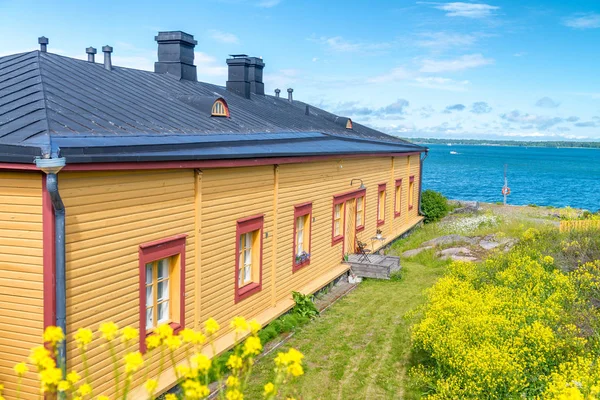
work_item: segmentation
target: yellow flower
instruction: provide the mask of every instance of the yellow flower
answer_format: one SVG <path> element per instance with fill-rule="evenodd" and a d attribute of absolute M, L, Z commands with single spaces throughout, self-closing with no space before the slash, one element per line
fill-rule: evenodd
<path fill-rule="evenodd" d="M 247 331 L 249 327 L 247 321 L 242 317 L 235 316 L 232 320 L 230 324 L 233 329 L 238 333 L 243 333 Z"/>
<path fill-rule="evenodd" d="M 45 360 L 50 359 L 51 359 L 51 355 L 49 351 L 43 346 L 37 346 L 32 349 L 30 353 L 29 359 L 31 363 L 39 367 L 43 364 Z"/>
<path fill-rule="evenodd" d="M 125 365 L 125 372 L 127 373 L 131 373 L 136 371 L 141 367 L 143 363 L 143 359 L 142 354 L 138 351 L 126 354 L 124 357 Z"/>
<path fill-rule="evenodd" d="M 289 361 L 297 363 L 301 363 L 301 362 L 304 357 L 304 355 L 300 352 L 297 350 L 293 348 L 290 348 L 288 352 Z"/>
<path fill-rule="evenodd" d="M 238 378 L 232 375 L 231 375 L 227 378 L 226 385 L 228 387 L 238 387 L 240 384 L 240 382 Z"/>
<path fill-rule="evenodd" d="M 271 382 L 270 382 L 264 385 L 264 393 L 263 393 L 265 397 L 275 393 L 275 387 L 273 383 Z"/>
<path fill-rule="evenodd" d="M 42 370 L 39 374 L 40 381 L 45 388 L 57 386 L 62 379 L 62 373 L 61 369 L 57 368 L 51 368 Z"/>
<path fill-rule="evenodd" d="M 81 379 L 79 374 L 75 371 L 72 371 L 68 373 L 66 377 L 67 381 L 71 383 L 71 385 L 74 385 Z"/>
<path fill-rule="evenodd" d="M 181 384 L 184 394 L 184 398 L 192 400 L 196 399 L 200 399 L 204 398 L 210 394 L 210 391 L 207 386 L 203 385 L 196 381 L 192 380 L 186 380 Z"/>
<path fill-rule="evenodd" d="M 209 318 L 205 323 L 205 330 L 208 335 L 212 335 L 216 333 L 220 328 L 219 323 L 218 325 L 217 321 L 212 318 Z"/>
<path fill-rule="evenodd" d="M 92 392 L 92 388 L 91 387 L 88 383 L 83 383 L 85 384 L 80 385 L 77 391 L 82 397 L 88 395 Z"/>
<path fill-rule="evenodd" d="M 261 343 L 260 338 L 259 338 L 255 336 L 251 336 L 246 339 L 246 340 L 244 344 L 243 350 L 243 355 L 246 356 L 258 355 L 262 350 L 262 346 Z"/>
<path fill-rule="evenodd" d="M 546 264 L 553 264 L 554 262 L 554 261 L 553 257 L 549 256 L 545 256 L 543 259 L 543 262 Z"/>
<path fill-rule="evenodd" d="M 291 363 L 287 368 L 287 372 L 293 376 L 296 377 L 303 375 L 304 372 L 303 369 L 302 365 L 298 363 Z"/>
<path fill-rule="evenodd" d="M 252 334 L 257 334 L 262 328 L 261 324 L 257 321 L 255 319 L 251 319 L 253 320 L 249 321 L 249 327 Z"/>
<path fill-rule="evenodd" d="M 169 393 L 171 394 L 166 394 L 164 398 L 164 400 L 178 400 L 176 395 Z"/>
<path fill-rule="evenodd" d="M 161 324 L 157 329 L 157 334 L 162 340 L 170 338 L 173 334 L 173 330 L 169 324 Z"/>
<path fill-rule="evenodd" d="M 22 362 L 15 365 L 14 368 L 15 373 L 19 376 L 22 376 L 29 371 L 29 370 L 26 364 Z"/>
<path fill-rule="evenodd" d="M 185 328 L 179 332 L 179 335 L 184 343 L 193 343 L 195 335 L 195 334 L 194 330 L 187 328 Z"/>
<path fill-rule="evenodd" d="M 132 327 L 128 326 L 122 330 L 122 334 L 121 338 L 122 342 L 126 342 L 132 340 L 133 340 L 139 337 L 139 330 Z"/>
<path fill-rule="evenodd" d="M 233 390 L 231 390 L 227 391 L 226 395 L 226 399 L 229 400 L 243 400 L 244 396 L 243 395 L 239 390 L 235 389 Z"/>
<path fill-rule="evenodd" d="M 71 385 L 67 380 L 62 380 L 58 383 L 57 390 L 60 392 L 64 392 L 70 389 Z"/>
<path fill-rule="evenodd" d="M 93 333 L 91 329 L 85 328 L 79 328 L 76 332 L 74 336 L 74 338 L 76 341 L 78 348 L 85 350 L 87 349 L 87 345 L 92 341 L 93 337 Z"/>
<path fill-rule="evenodd" d="M 151 335 L 146 338 L 146 345 L 149 350 L 155 349 L 156 348 L 160 346 L 161 341 L 159 336 L 155 335 Z"/>
<path fill-rule="evenodd" d="M 210 358 L 209 358 L 205 355 L 201 353 L 195 353 L 190 359 L 191 364 L 193 368 L 198 369 L 200 373 L 207 373 L 211 366 L 212 362 Z"/>
<path fill-rule="evenodd" d="M 175 350 L 181 347 L 181 340 L 179 336 L 170 336 L 165 339 L 165 345 L 171 350 Z"/>
<path fill-rule="evenodd" d="M 191 371 L 189 367 L 184 365 L 179 365 L 176 367 L 176 371 L 179 377 L 186 377 L 191 374 Z"/>
<path fill-rule="evenodd" d="M 44 342 L 48 342 L 54 345 L 63 340 L 64 340 L 65 336 L 63 331 L 62 328 L 55 326 L 48 326 L 45 330 L 43 336 L 43 338 Z"/>
<path fill-rule="evenodd" d="M 116 336 L 118 332 L 118 325 L 113 322 L 108 322 L 100 324 L 99 329 L 99 330 L 102 334 L 102 336 L 105 340 L 109 341 L 113 340 Z"/>
<path fill-rule="evenodd" d="M 226 364 L 231 370 L 241 369 L 243 365 L 243 359 L 236 355 L 231 355 L 228 360 Z"/>
<path fill-rule="evenodd" d="M 149 379 L 144 383 L 144 387 L 148 393 L 148 394 L 152 395 L 154 393 L 158 386 L 158 383 L 156 379 Z"/>
<path fill-rule="evenodd" d="M 101 395 L 97 397 L 97 400 L 110 400 L 110 398 L 109 397 L 104 395 Z"/>

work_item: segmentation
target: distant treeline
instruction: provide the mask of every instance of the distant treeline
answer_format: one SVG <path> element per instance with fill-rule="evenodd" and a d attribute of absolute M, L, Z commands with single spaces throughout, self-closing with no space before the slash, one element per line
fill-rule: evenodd
<path fill-rule="evenodd" d="M 587 142 L 565 141 L 526 141 L 504 140 L 463 139 L 446 139 L 424 138 L 405 138 L 413 143 L 426 144 L 454 144 L 477 145 L 511 146 L 532 147 L 552 147 L 589 148 L 600 148 L 600 142 Z"/>

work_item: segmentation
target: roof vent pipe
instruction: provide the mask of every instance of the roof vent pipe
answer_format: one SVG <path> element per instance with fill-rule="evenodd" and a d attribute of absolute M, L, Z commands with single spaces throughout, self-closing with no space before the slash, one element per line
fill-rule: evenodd
<path fill-rule="evenodd" d="M 111 56 L 112 50 L 114 49 L 110 46 L 107 45 L 102 47 L 102 50 L 104 54 L 104 65 L 105 69 L 110 71 L 112 69 Z"/>
<path fill-rule="evenodd" d="M 40 45 L 40 51 L 45 53 L 46 51 L 47 53 L 47 46 L 49 42 L 49 39 L 43 36 L 38 38 L 38 42 Z"/>
<path fill-rule="evenodd" d="M 289 102 L 293 102 L 293 97 L 292 92 L 293 94 L 293 90 L 292 88 L 288 88 L 287 90 L 288 94 L 288 100 Z"/>
<path fill-rule="evenodd" d="M 280 96 L 281 90 L 277 88 L 277 90 L 276 88 L 274 92 L 275 92 L 276 99 L 277 98 L 281 97 Z"/>
<path fill-rule="evenodd" d="M 85 49 L 88 56 L 88 62 L 94 63 L 95 61 L 95 54 L 97 54 L 97 49 L 93 47 L 89 47 Z"/>

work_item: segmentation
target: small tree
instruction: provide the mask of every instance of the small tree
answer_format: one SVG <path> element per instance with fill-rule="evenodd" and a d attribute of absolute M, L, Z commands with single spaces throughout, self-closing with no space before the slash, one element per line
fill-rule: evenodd
<path fill-rule="evenodd" d="M 447 199 L 439 192 L 431 190 L 426 190 L 422 192 L 422 196 L 421 203 L 422 211 L 425 217 L 425 223 L 435 222 L 446 216 L 449 210 Z"/>

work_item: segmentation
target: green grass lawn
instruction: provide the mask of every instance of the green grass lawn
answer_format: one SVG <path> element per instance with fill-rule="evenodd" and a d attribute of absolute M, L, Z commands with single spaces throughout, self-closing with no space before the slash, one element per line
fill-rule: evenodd
<path fill-rule="evenodd" d="M 339 301 L 314 321 L 299 330 L 281 349 L 296 348 L 305 355 L 305 374 L 296 385 L 302 399 L 384 399 L 419 398 L 419 394 L 410 392 L 407 388 L 407 366 L 410 360 L 410 321 L 403 316 L 425 302 L 424 290 L 432 285 L 444 273 L 444 266 L 440 265 L 430 267 L 415 263 L 403 262 L 402 280 L 396 281 L 383 281 L 369 280 L 363 283 L 354 291 Z M 249 388 L 247 398 L 261 399 L 262 386 L 273 377 L 273 360 L 277 350 L 256 364 Z"/>

